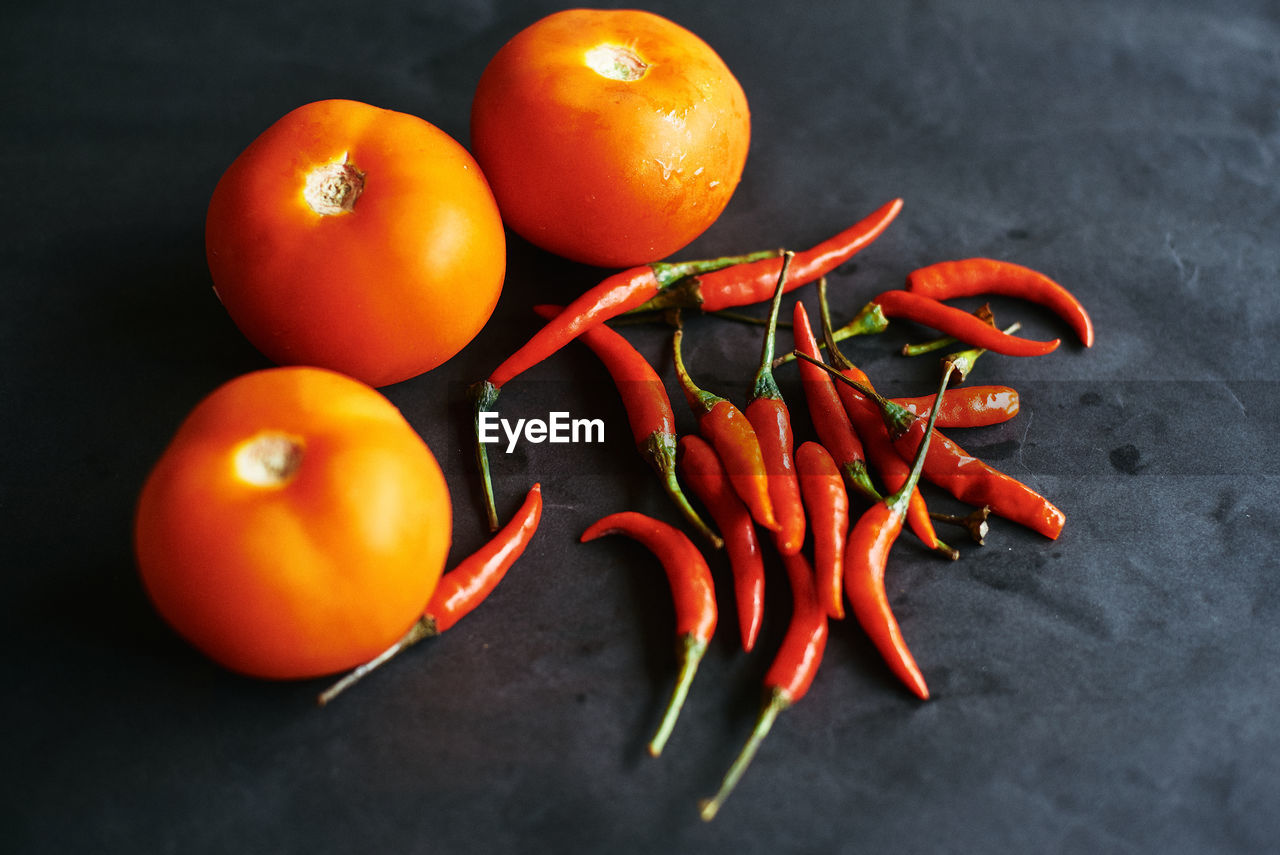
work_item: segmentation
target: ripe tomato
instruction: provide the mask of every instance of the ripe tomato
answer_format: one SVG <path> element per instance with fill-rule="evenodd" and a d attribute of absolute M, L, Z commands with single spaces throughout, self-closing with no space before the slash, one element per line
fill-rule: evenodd
<path fill-rule="evenodd" d="M 472 107 L 471 144 L 495 194 L 506 224 L 530 242 L 570 259 L 602 266 L 627 267 L 659 260 L 689 244 L 719 217 L 740 181 L 750 142 L 749 108 L 740 84 L 713 49 L 691 32 L 657 15 L 633 10 L 606 11 L 574 9 L 553 14 L 524 29 L 497 52 L 481 76 Z"/>
<path fill-rule="evenodd" d="M 440 365 L 469 343 L 489 319 L 501 292 L 506 262 L 505 236 L 498 209 L 479 167 L 465 149 L 445 133 L 419 118 L 353 101 L 331 100 L 309 104 L 290 112 L 257 138 L 231 165 L 214 189 L 206 221 L 207 257 L 216 292 L 239 328 L 256 347 L 278 364 L 308 364 L 335 369 L 377 387 L 404 380 Z"/>
<path fill-rule="evenodd" d="M 135 546 L 142 582 L 161 615 L 184 637 L 219 664 L 246 674 L 280 680 L 333 673 L 368 661 L 401 637 L 421 614 L 440 577 L 451 540 L 451 502 L 443 474 L 430 450 L 390 401 L 365 384 L 322 368 L 288 367 L 252 372 L 226 383 L 203 400 L 185 420 L 144 485 L 136 513 Z"/>

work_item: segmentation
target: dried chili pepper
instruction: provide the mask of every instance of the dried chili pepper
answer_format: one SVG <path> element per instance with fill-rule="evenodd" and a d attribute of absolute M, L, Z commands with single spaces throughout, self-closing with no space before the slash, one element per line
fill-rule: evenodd
<path fill-rule="evenodd" d="M 890 319 L 899 318 L 926 325 L 968 344 L 978 346 L 1003 355 L 1025 357 L 1045 355 L 1058 347 L 1060 340 L 1036 341 L 1006 334 L 984 323 L 970 313 L 912 291 L 892 290 L 881 293 L 871 301 Z"/>
<path fill-rule="evenodd" d="M 922 472 L 938 409 L 936 404 L 928 416 L 921 444 L 906 482 L 892 494 L 863 513 L 850 532 L 845 552 L 845 591 L 855 616 L 894 673 L 922 700 L 930 696 L 924 678 L 903 638 L 899 624 L 890 607 L 885 586 L 885 577 L 888 555 L 902 528 L 910 499 Z M 938 398 L 940 402 L 952 373 L 949 369 L 944 371 Z"/>
<path fill-rule="evenodd" d="M 801 490 L 808 515 L 812 541 L 816 594 L 829 618 L 843 619 L 844 613 L 842 581 L 845 543 L 849 528 L 850 510 L 848 494 L 839 468 L 829 452 L 819 443 L 807 441 L 797 449 L 796 460 Z"/>
<path fill-rule="evenodd" d="M 934 443 L 925 461 L 924 476 L 930 482 L 946 490 L 959 500 L 975 506 L 989 506 L 992 513 L 1032 529 L 1055 540 L 1065 523 L 1065 515 L 1047 499 L 1026 485 L 969 454 L 939 431 L 934 431 Z M 908 459 L 914 456 L 923 438 L 921 419 L 879 395 L 868 386 L 842 378 L 877 403 L 899 454 Z M 840 377 L 832 368 L 797 351 L 799 357 Z"/>
<path fill-rule="evenodd" d="M 679 467 L 691 489 L 708 510 L 725 538 L 725 547 L 732 574 L 742 647 L 747 653 L 754 648 L 763 621 L 765 580 L 763 555 L 753 520 L 745 505 L 729 483 L 727 474 L 713 448 L 703 439 L 695 435 L 685 435 L 679 439 Z"/>
<path fill-rule="evenodd" d="M 547 358 L 587 330 L 636 307 L 663 289 L 693 274 L 778 255 L 776 251 L 764 251 L 739 256 L 675 263 L 653 263 L 624 270 L 605 279 L 572 302 L 494 370 L 486 379 L 473 385 L 468 392 L 473 401 L 476 437 L 476 460 L 480 471 L 490 529 L 496 529 L 498 525 L 487 453 L 484 443 L 480 442 L 480 421 L 483 414 L 493 410 L 503 386 L 512 379 Z"/>
<path fill-rule="evenodd" d="M 794 462 L 794 438 L 789 410 L 775 380 L 772 369 L 777 322 L 781 301 L 794 253 L 787 252 L 784 257 L 773 297 L 759 365 L 744 413 L 757 435 L 766 469 L 769 493 L 779 528 L 773 538 L 780 553 L 789 554 L 799 551 L 804 544 L 806 524 Z"/>
<path fill-rule="evenodd" d="M 987 426 L 1004 423 L 1018 414 L 1020 406 L 1020 396 L 1015 389 L 1000 384 L 950 388 L 944 397 L 937 419 L 938 427 L 957 428 Z M 927 413 L 933 403 L 935 395 L 911 397 L 895 397 L 890 400 L 917 416 Z"/>
<path fill-rule="evenodd" d="M 801 699 L 809 690 L 825 652 L 829 629 L 826 611 L 820 605 L 818 595 L 814 588 L 813 571 L 801 553 L 782 557 L 793 596 L 793 611 L 779 650 L 764 678 L 766 697 L 755 726 L 747 742 L 723 778 L 718 793 L 700 803 L 700 813 L 703 820 L 709 821 L 714 818 L 742 777 L 780 713 Z"/>
<path fill-rule="evenodd" d="M 864 450 L 871 465 L 889 490 L 897 490 L 906 482 L 910 468 L 894 447 L 878 408 L 847 385 L 842 383 L 834 387 L 847 418 L 862 440 Z M 960 554 L 938 537 L 924 499 L 918 488 L 911 491 L 907 513 L 907 521 L 913 532 L 926 546 L 953 561 Z M 834 370 L 845 377 L 870 386 L 870 379 L 844 355 L 834 337 L 824 283 L 819 282 L 818 292 L 823 333 L 828 352 L 834 364 Z M 807 354 L 816 352 L 811 331 L 797 349 Z"/>
<path fill-rule="evenodd" d="M 638 541 L 656 555 L 666 572 L 673 595 L 678 641 L 679 674 L 671 697 L 659 728 L 648 745 L 653 757 L 661 753 L 678 717 L 701 660 L 714 633 L 718 617 L 713 582 L 708 565 L 696 546 L 677 528 L 637 512 L 625 511 L 606 516 L 587 528 L 579 539 L 584 543 L 609 534 L 622 534 Z"/>
<path fill-rule="evenodd" d="M 699 431 L 713 446 L 724 465 L 733 488 L 744 501 L 757 523 L 773 531 L 779 529 L 769 491 L 768 475 L 757 434 L 746 416 L 728 400 L 698 387 L 691 378 L 683 362 L 682 351 L 683 328 L 678 325 L 673 336 L 673 350 L 676 373 L 687 401 L 697 420 Z"/>
<path fill-rule="evenodd" d="M 676 454 L 677 438 L 674 413 L 664 384 L 649 362 L 622 335 L 602 324 L 580 334 L 579 339 L 598 356 L 613 380 L 622 399 L 637 448 L 656 471 L 664 489 L 688 522 L 717 549 L 723 546 L 723 540 L 701 517 L 691 505 L 681 489 L 676 472 Z M 560 311 L 559 307 L 540 305 L 533 308 L 542 317 L 553 317 Z"/>
<path fill-rule="evenodd" d="M 356 682 L 403 650 L 422 640 L 439 635 L 452 627 L 487 598 L 524 551 L 539 526 L 543 504 L 540 484 L 536 482 L 528 492 L 522 506 L 497 535 L 442 576 L 421 617 L 402 638 L 372 660 L 356 668 L 319 695 L 317 701 L 323 707 Z"/>
<path fill-rule="evenodd" d="M 1086 347 L 1093 346 L 1094 336 L 1091 318 L 1078 299 L 1053 279 L 1033 269 L 1009 262 L 986 258 L 970 258 L 962 260 L 941 262 L 918 269 L 907 275 L 906 286 L 908 291 L 940 300 L 983 295 L 1001 295 L 1024 299 L 1045 306 L 1067 321 Z"/>
<path fill-rule="evenodd" d="M 778 256 L 692 275 L 635 308 L 636 312 L 672 308 L 700 308 L 705 312 L 713 312 L 759 303 L 770 299 L 780 274 L 782 261 Z M 786 287 L 789 291 L 816 280 L 845 262 L 878 238 L 902 209 L 902 199 L 894 199 L 849 228 L 805 251 L 796 252 Z"/>
<path fill-rule="evenodd" d="M 830 452 L 853 489 L 875 501 L 881 498 L 868 473 L 864 447 L 845 410 L 834 383 L 826 373 L 810 366 L 807 362 L 801 362 L 799 368 L 802 386 L 815 430 L 822 445 Z M 794 308 L 793 333 L 796 352 L 817 361 L 818 349 L 803 303 L 797 302 Z"/>

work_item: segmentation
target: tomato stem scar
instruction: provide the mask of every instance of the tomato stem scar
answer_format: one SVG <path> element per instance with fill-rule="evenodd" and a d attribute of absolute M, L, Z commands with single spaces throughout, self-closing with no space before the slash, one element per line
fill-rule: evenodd
<path fill-rule="evenodd" d="M 629 82 L 643 78 L 650 67 L 632 48 L 607 44 L 600 44 L 587 51 L 585 55 L 586 65 L 598 74 L 609 79 Z"/>
<path fill-rule="evenodd" d="M 330 216 L 353 211 L 356 201 L 363 192 L 365 174 L 347 161 L 345 153 L 340 159 L 316 168 L 307 175 L 303 196 L 308 205 L 314 212 L 323 216 Z"/>
<path fill-rule="evenodd" d="M 277 487 L 286 484 L 293 478 L 301 464 L 303 453 L 303 445 L 301 441 L 286 434 L 274 432 L 264 432 L 243 443 L 235 453 L 234 460 L 236 473 L 244 482 L 263 487 Z"/>

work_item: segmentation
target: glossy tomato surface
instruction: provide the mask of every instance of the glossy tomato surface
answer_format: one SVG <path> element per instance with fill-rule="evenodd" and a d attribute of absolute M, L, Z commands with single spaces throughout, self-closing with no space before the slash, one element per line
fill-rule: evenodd
<path fill-rule="evenodd" d="M 241 331 L 268 357 L 279 364 L 307 364 L 335 369 L 377 387 L 407 379 L 442 364 L 469 343 L 489 319 L 502 290 L 506 262 L 505 234 L 494 198 L 476 162 L 462 146 L 438 128 L 417 117 L 352 101 L 328 100 L 301 106 L 274 123 L 233 162 L 216 186 L 206 216 L 207 259 L 217 294 Z"/>
<path fill-rule="evenodd" d="M 625 267 L 665 259 L 700 235 L 720 216 L 740 181 L 749 148 L 750 120 L 747 100 L 740 84 L 716 52 L 696 35 L 666 19 L 643 11 L 575 9 L 553 14 L 524 29 L 500 49 L 482 73 L 472 106 L 471 146 L 495 193 L 506 224 L 530 242 L 570 259 L 596 265 Z"/>
<path fill-rule="evenodd" d="M 336 672 L 366 662 L 396 641 L 420 616 L 441 575 L 453 532 L 450 496 L 437 459 L 392 403 L 371 387 L 325 369 L 286 366 L 246 374 L 216 389 L 189 414 L 144 484 L 136 514 L 135 547 L 143 583 L 159 612 L 179 633 L 215 661 L 235 671 L 266 678 L 300 678 Z"/>

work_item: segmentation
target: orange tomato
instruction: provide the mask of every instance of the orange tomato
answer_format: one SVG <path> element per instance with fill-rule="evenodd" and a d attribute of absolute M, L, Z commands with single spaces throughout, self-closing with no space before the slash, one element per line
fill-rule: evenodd
<path fill-rule="evenodd" d="M 574 9 L 553 14 L 524 29 L 497 52 L 481 76 L 472 107 L 471 144 L 495 194 L 506 224 L 530 242 L 570 259 L 602 266 L 627 267 L 663 259 L 698 237 L 719 217 L 740 181 L 750 142 L 749 106 L 740 84 L 714 50 L 694 34 L 663 17 L 636 10 L 607 11 Z"/>
<path fill-rule="evenodd" d="M 206 220 L 207 257 L 216 292 L 238 327 L 257 348 L 278 364 L 307 364 L 335 369 L 377 387 L 404 380 L 434 368 L 460 351 L 486 324 L 501 293 L 506 263 L 505 235 L 497 207 L 484 177 L 471 155 L 447 134 L 420 118 L 352 101 L 330 100 L 304 105 L 278 120 L 233 162 L 214 189 Z"/>
<path fill-rule="evenodd" d="M 144 484 L 135 517 L 135 548 L 143 584 L 162 617 L 198 649 L 229 669 L 259 677 L 290 680 L 330 673 L 365 663 L 399 639 L 422 613 L 440 577 L 451 541 L 451 502 L 443 474 L 430 450 L 391 402 L 369 386 L 325 369 L 287 366 L 254 372 L 225 383 L 197 405 L 184 421 Z"/>

